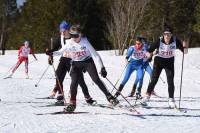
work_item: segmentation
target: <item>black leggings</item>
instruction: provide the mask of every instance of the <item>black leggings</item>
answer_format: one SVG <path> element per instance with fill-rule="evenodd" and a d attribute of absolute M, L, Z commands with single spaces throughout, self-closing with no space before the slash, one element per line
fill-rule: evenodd
<path fill-rule="evenodd" d="M 69 58 L 61 57 L 56 72 L 58 79 L 57 81 L 56 79 L 56 86 L 54 90 L 54 92 L 58 91 L 59 94 L 63 94 L 62 93 L 59 86 L 58 81 L 59 79 L 59 83 L 60 81 L 62 92 L 63 90 L 63 82 L 67 72 L 69 72 L 71 67 L 71 59 Z M 83 93 L 85 98 L 89 98 L 90 97 L 87 86 L 86 85 L 83 77 L 83 73 L 81 72 L 82 77 L 81 75 L 80 78 L 81 79 L 83 80 L 80 80 L 79 85 L 81 86 L 82 90 Z"/>
<path fill-rule="evenodd" d="M 82 71 L 87 71 L 92 79 L 95 83 L 101 90 L 106 96 L 110 96 L 111 95 L 104 84 L 100 79 L 98 75 L 96 67 L 92 58 L 89 59 L 85 61 L 74 61 L 72 64 L 72 68 L 70 74 L 71 78 L 72 82 L 71 80 L 70 90 L 71 94 L 71 99 L 69 100 L 74 101 L 76 101 L 77 90 L 78 82 L 81 82 L 79 81 L 84 79 L 81 79 Z"/>
<path fill-rule="evenodd" d="M 162 70 L 163 69 L 165 70 L 167 78 L 168 88 L 169 98 L 174 98 L 174 89 L 175 91 L 174 82 L 174 58 L 166 59 L 161 58 L 159 57 L 155 57 L 154 61 L 152 77 L 151 76 L 151 81 L 148 86 L 147 92 L 151 94 L 154 89 L 155 86 L 158 80 Z"/>

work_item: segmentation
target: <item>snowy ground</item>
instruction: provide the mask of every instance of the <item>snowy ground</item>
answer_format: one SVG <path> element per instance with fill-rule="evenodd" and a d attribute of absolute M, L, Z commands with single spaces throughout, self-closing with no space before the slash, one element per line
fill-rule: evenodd
<path fill-rule="evenodd" d="M 79 114 L 51 115 L 36 115 L 39 114 L 49 113 L 63 110 L 63 107 L 40 107 L 42 106 L 55 101 L 53 100 L 49 100 L 35 99 L 38 97 L 44 97 L 49 95 L 54 85 L 55 81 L 54 75 L 52 67 L 50 67 L 37 87 L 34 86 L 38 81 L 41 75 L 48 65 L 47 62 L 47 56 L 43 54 L 37 54 L 38 61 L 30 63 L 29 68 L 29 72 L 31 79 L 25 79 L 24 68 L 24 63 L 19 67 L 12 79 L 2 79 L 16 62 L 17 58 L 16 51 L 10 51 L 5 55 L 0 57 L 0 96 L 1 100 L 0 105 L 0 133 L 95 133 L 135 133 L 158 133 L 198 133 L 200 129 L 200 66 L 199 55 L 200 57 L 200 48 L 189 49 L 189 54 L 185 56 L 183 80 L 181 108 L 187 109 L 187 113 L 179 112 L 168 109 L 167 97 L 168 95 L 167 88 L 167 84 L 159 80 L 155 91 L 164 98 L 152 98 L 149 106 L 153 108 L 147 109 L 140 107 L 135 108 L 143 114 L 140 117 L 126 110 L 118 109 L 114 110 L 105 108 L 87 106 L 80 88 L 77 97 L 77 105 L 76 112 L 84 112 Z M 112 51 L 101 51 L 100 54 L 101 55 L 108 72 L 108 79 L 115 83 L 119 78 L 124 68 L 124 56 L 115 56 Z M 92 81 L 86 73 L 85 75 L 85 79 L 92 97 L 102 104 L 107 104 L 105 96 Z M 180 83 L 181 65 L 182 58 L 181 53 L 177 51 L 175 66 L 175 94 L 178 105 Z M 122 93 L 126 95 L 131 91 L 132 85 L 135 78 L 135 73 L 134 73 L 125 87 Z M 65 92 L 66 96 L 69 89 L 70 79 L 69 75 L 67 74 L 64 84 Z M 146 74 L 144 79 L 143 94 L 145 93 L 148 84 L 149 78 L 148 74 Z M 112 87 L 107 80 L 102 79 L 111 92 Z M 122 105 L 128 105 L 122 97 L 118 97 Z M 161 76 L 164 81 L 166 81 L 166 77 L 163 71 Z M 56 57 L 54 65 L 57 65 L 59 57 Z M 128 99 L 132 105 L 136 101 Z M 33 61 L 33 57 L 30 55 L 29 61 Z"/>

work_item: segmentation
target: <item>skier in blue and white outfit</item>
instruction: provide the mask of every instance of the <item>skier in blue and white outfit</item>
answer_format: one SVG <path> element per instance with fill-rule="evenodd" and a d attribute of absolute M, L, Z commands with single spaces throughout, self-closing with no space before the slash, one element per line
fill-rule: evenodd
<path fill-rule="evenodd" d="M 129 47 L 125 61 L 126 61 L 127 65 L 125 74 L 124 78 L 121 83 L 119 87 L 117 92 L 115 93 L 115 97 L 118 97 L 120 94 L 123 88 L 129 79 L 132 73 L 132 72 L 136 70 L 137 72 L 137 78 L 140 83 L 143 77 L 143 58 L 145 57 L 146 53 L 146 49 L 142 43 L 142 41 L 140 37 L 137 37 L 135 44 L 136 45 L 134 45 L 130 47 Z"/>
<path fill-rule="evenodd" d="M 102 61 L 101 57 L 99 55 L 95 50 L 87 39 L 86 37 L 82 37 L 81 30 L 79 25 L 75 25 L 70 28 L 70 31 L 71 39 L 65 40 L 66 44 L 64 47 L 63 47 L 58 51 L 53 52 L 53 55 L 60 55 L 64 53 L 65 53 L 65 55 L 72 59 L 72 64 L 70 72 L 71 79 L 70 90 L 70 99 L 65 109 L 67 111 L 74 111 L 76 107 L 76 99 L 78 83 L 80 79 L 80 76 L 84 70 L 85 71 L 88 72 L 90 76 L 95 83 L 101 90 L 105 95 L 107 99 L 111 104 L 115 105 L 119 103 L 119 101 L 113 96 L 111 94 L 107 89 L 103 82 L 100 80 L 93 58 L 97 61 L 100 66 L 101 70 L 100 72 L 103 78 L 104 76 L 104 79 L 107 75 L 107 73 Z M 46 54 L 52 55 L 52 53 L 48 53 Z"/>
<path fill-rule="evenodd" d="M 143 70 L 142 79 L 139 79 L 140 75 L 139 77 L 140 73 L 137 72 L 135 81 L 131 92 L 129 95 L 129 97 L 133 97 L 135 93 L 137 87 L 136 97 L 139 99 L 143 98 L 141 96 L 141 90 L 143 83 L 143 78 L 146 70 L 151 78 L 152 72 L 153 71 L 149 63 L 150 62 L 152 58 L 149 59 L 145 56 L 143 59 L 142 68 Z M 140 38 L 141 41 L 145 50 L 148 50 L 150 46 L 149 45 L 144 37 L 137 37 Z M 138 88 L 137 86 L 138 84 Z"/>

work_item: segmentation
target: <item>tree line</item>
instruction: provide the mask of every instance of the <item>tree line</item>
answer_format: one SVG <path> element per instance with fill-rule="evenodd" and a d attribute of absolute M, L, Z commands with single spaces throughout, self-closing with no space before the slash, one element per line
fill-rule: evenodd
<path fill-rule="evenodd" d="M 92 44 L 97 50 L 108 49 L 119 49 L 119 54 L 123 54 L 124 50 L 129 47 L 136 37 L 137 36 L 145 36 L 149 42 L 153 42 L 162 34 L 163 28 L 166 23 L 172 27 L 173 27 L 173 33 L 183 40 L 190 40 L 190 47 L 200 47 L 200 0 L 167 0 L 163 1 L 157 0 L 27 0 L 22 7 L 18 8 L 16 4 L 16 0 L 0 0 L 0 49 L 18 49 L 21 44 L 26 40 L 31 41 L 31 47 L 37 52 L 44 52 L 44 50 L 50 46 L 50 41 L 51 37 L 59 36 L 59 25 L 61 21 L 65 20 L 71 24 L 79 22 L 82 27 L 83 32 L 88 38 Z"/>

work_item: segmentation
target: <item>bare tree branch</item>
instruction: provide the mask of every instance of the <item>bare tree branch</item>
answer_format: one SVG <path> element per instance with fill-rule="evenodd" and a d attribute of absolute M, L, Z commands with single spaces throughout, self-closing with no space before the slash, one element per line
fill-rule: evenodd
<path fill-rule="evenodd" d="M 145 8 L 147 4 L 150 0 L 112 0 L 112 5 L 110 9 L 111 19 L 111 21 L 107 23 L 107 26 L 111 36 L 114 48 L 119 50 L 119 55 L 122 55 L 124 51 L 129 45 L 130 39 L 134 38 L 136 34 L 136 32 L 144 16 Z"/>

